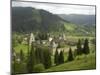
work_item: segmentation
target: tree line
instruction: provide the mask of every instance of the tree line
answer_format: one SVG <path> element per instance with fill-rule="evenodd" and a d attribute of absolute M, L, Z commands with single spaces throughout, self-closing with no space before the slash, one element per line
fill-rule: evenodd
<path fill-rule="evenodd" d="M 90 53 L 89 47 L 89 43 L 88 39 L 85 39 L 84 41 L 83 48 L 82 45 L 81 40 L 79 38 L 77 45 L 77 49 L 74 51 L 72 51 L 71 47 L 69 48 L 68 55 L 66 60 L 67 62 L 70 61 L 74 60 L 74 55 L 77 56 L 77 55 L 86 54 L 86 55 Z M 54 63 L 57 65 L 64 63 L 64 51 L 60 51 L 60 52 L 59 54 L 57 49 L 56 49 L 54 57 Z"/>
<path fill-rule="evenodd" d="M 41 65 L 43 69 L 47 69 L 47 68 L 50 68 L 52 64 L 52 62 L 51 62 L 51 52 L 50 52 L 50 48 L 49 47 L 37 46 L 37 47 L 34 46 L 34 43 L 31 44 L 31 49 L 30 49 L 30 52 L 28 53 L 28 57 L 27 57 L 27 70 L 30 73 L 38 72 L 38 71 L 36 71 L 36 67 L 37 69 L 40 69 Z M 38 65 L 40 65 L 40 67 Z M 38 67 L 37 67 L 38 66 Z"/>

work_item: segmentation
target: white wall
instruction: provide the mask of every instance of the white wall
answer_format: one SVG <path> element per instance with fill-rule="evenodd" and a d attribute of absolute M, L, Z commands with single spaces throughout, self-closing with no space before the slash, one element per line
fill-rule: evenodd
<path fill-rule="evenodd" d="M 0 75 L 10 75 L 10 0 L 0 0 Z M 100 71 L 100 57 L 99 59 L 100 55 L 100 45 L 99 47 L 100 41 L 100 32 L 99 34 L 100 30 L 100 20 L 99 22 L 100 18 L 100 7 L 99 3 L 100 5 L 100 0 L 32 0 L 35 1 L 40 1 L 51 2 L 55 2 L 60 3 L 58 2 L 64 3 L 68 3 L 81 4 L 96 5 L 97 5 L 97 27 L 96 25 L 97 29 L 97 34 L 96 32 L 97 36 L 97 68 L 96 70 L 82 71 L 76 71 L 64 72 L 60 72 L 50 73 L 46 74 L 48 73 L 36 74 L 37 75 L 100 75 L 98 74 Z"/>

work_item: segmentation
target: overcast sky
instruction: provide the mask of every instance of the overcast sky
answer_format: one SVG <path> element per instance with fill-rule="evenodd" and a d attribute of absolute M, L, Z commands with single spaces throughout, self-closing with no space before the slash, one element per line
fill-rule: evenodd
<path fill-rule="evenodd" d="M 21 6 L 24 7 L 33 7 L 39 9 L 43 9 L 48 11 L 54 14 L 85 14 L 89 15 L 93 14 L 94 16 L 95 12 L 95 7 L 93 6 L 86 6 L 74 5 L 60 4 L 56 4 L 42 3 L 38 3 L 34 2 L 36 3 L 32 2 L 23 2 L 13 1 L 12 4 L 13 7 Z"/>

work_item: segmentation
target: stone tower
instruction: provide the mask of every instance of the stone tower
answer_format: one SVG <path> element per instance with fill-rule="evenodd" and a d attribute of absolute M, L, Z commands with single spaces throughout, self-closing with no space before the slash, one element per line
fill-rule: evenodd
<path fill-rule="evenodd" d="M 30 36 L 29 44 L 30 46 L 32 42 L 35 42 L 35 37 L 33 33 L 31 33 Z"/>

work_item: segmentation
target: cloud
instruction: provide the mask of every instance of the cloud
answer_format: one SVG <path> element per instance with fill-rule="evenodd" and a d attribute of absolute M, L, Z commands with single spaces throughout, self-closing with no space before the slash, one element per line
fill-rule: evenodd
<path fill-rule="evenodd" d="M 89 14 L 87 15 L 91 14 L 95 14 L 95 7 L 93 6 L 89 6 L 75 5 L 71 5 L 67 4 L 69 5 L 65 4 L 55 4 L 47 3 L 43 3 L 29 2 L 24 2 L 12 1 L 12 6 L 15 7 L 15 6 L 18 7 L 16 6 L 29 7 L 33 7 L 39 9 L 43 9 L 55 14 Z"/>

